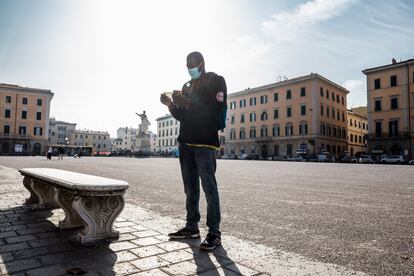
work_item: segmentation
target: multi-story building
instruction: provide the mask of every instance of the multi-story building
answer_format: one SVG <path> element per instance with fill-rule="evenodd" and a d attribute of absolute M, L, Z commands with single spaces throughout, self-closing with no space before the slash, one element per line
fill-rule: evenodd
<path fill-rule="evenodd" d="M 107 152 L 111 151 L 112 145 L 111 146 L 112 140 L 111 142 L 110 136 L 108 132 L 97 131 L 83 130 L 74 130 L 67 133 L 69 134 L 68 138 L 70 146 L 80 147 L 92 147 L 93 153 L 102 152 Z"/>
<path fill-rule="evenodd" d="M 347 114 L 347 90 L 341 86 L 315 73 L 311 73 L 310 75 L 299 77 L 249 89 L 228 95 L 228 118 L 225 141 L 226 154 L 253 154 L 287 156 L 292 156 L 300 154 L 307 154 L 311 155 L 319 153 L 322 149 L 338 156 L 347 150 L 346 118 Z"/>
<path fill-rule="evenodd" d="M 351 108 L 347 113 L 348 129 L 347 127 L 348 137 L 348 152 L 353 155 L 359 152 L 361 153 L 367 151 L 367 142 L 368 126 L 367 111 L 367 107 L 358 107 L 356 108 Z"/>
<path fill-rule="evenodd" d="M 54 94 L 49 90 L 24 87 L 8 84 L 0 84 L 0 155 L 21 154 L 33 154 L 37 155 L 45 153 L 47 148 L 48 140 L 50 104 Z"/>
<path fill-rule="evenodd" d="M 126 128 L 118 128 L 117 133 L 117 138 L 122 140 L 121 147 L 118 146 L 120 145 L 116 145 L 119 150 L 122 151 L 134 151 L 135 149 L 136 136 L 137 136 L 138 129 L 125 127 Z M 119 141 L 116 142 L 119 143 Z"/>
<path fill-rule="evenodd" d="M 362 71 L 367 76 L 367 93 L 368 115 L 368 141 L 369 151 L 374 154 L 399 154 L 408 156 L 410 158 L 414 158 L 414 59 L 398 62 L 393 59 L 392 63 L 378 67 L 366 69 Z"/>
<path fill-rule="evenodd" d="M 178 121 L 169 114 L 165 115 L 156 119 L 157 123 L 157 143 L 156 151 L 159 153 L 169 153 L 178 150 L 178 144 L 177 139 L 179 134 L 180 122 Z"/>
<path fill-rule="evenodd" d="M 62 121 L 58 121 L 54 118 L 50 118 L 49 121 L 49 129 L 48 133 L 49 133 L 48 141 L 50 145 L 66 145 L 68 142 L 68 132 L 76 129 L 76 123 L 70 123 Z"/>

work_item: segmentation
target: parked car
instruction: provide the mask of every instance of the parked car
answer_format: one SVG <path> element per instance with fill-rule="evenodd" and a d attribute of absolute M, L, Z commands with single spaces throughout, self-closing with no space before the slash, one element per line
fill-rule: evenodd
<path fill-rule="evenodd" d="M 247 156 L 246 159 L 247 160 L 260 160 L 260 155 L 258 154 L 251 154 Z"/>
<path fill-rule="evenodd" d="M 342 163 L 351 163 L 352 161 L 352 157 L 350 156 L 345 156 L 339 161 Z"/>
<path fill-rule="evenodd" d="M 414 160 L 410 160 L 409 163 L 409 165 L 414 165 Z"/>
<path fill-rule="evenodd" d="M 380 162 L 383 164 L 403 164 L 407 162 L 407 160 L 401 155 L 389 155 L 389 156 L 382 158 Z"/>
<path fill-rule="evenodd" d="M 242 154 L 241 154 L 239 158 L 240 160 L 244 160 L 247 159 L 248 155 L 249 154 L 244 153 Z"/>
<path fill-rule="evenodd" d="M 359 157 L 355 157 L 351 159 L 351 163 L 363 163 L 374 164 L 374 161 L 370 155 L 362 155 Z"/>
<path fill-rule="evenodd" d="M 300 156 L 296 156 L 298 157 L 291 157 L 287 158 L 287 161 L 292 161 L 299 162 L 303 160 L 304 159 Z"/>

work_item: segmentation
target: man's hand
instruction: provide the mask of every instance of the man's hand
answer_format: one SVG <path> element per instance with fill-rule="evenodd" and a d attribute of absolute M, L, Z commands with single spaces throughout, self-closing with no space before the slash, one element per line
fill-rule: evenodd
<path fill-rule="evenodd" d="M 160 99 L 161 103 L 169 107 L 170 105 L 171 107 L 172 102 L 170 98 L 166 95 L 165 94 L 161 94 Z"/>
<path fill-rule="evenodd" d="M 183 107 L 187 106 L 190 102 L 190 101 L 187 97 L 183 95 L 178 93 L 174 93 L 172 96 L 173 100 L 173 103 L 177 105 L 178 106 Z"/>

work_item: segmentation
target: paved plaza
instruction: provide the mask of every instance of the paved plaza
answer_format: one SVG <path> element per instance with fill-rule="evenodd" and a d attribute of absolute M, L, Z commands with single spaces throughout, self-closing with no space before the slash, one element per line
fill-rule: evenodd
<path fill-rule="evenodd" d="M 184 223 L 184 197 L 177 159 L 93 158 L 55 160 L 49 161 L 41 157 L 0 157 L 0 165 L 8 167 L 1 167 L 0 218 L 0 269 L 18 274 L 23 271 L 31 275 L 45 275 L 45 270 L 57 271 L 64 275 L 67 269 L 79 267 L 87 271 L 89 275 L 128 275 L 138 273 L 148 273 L 139 275 L 192 275 L 196 274 L 215 275 L 354 275 L 367 273 L 373 275 L 414 275 L 414 167 L 403 166 L 255 161 L 218 160 L 218 176 L 222 208 L 223 248 L 208 254 L 197 251 L 198 241 L 182 243 L 168 241 L 166 234 Z M 80 245 L 74 241 L 70 230 L 58 230 L 55 225 L 62 216 L 61 210 L 33 211 L 22 205 L 27 194 L 23 188 L 22 181 L 16 169 L 25 167 L 53 167 L 129 181 L 130 187 L 126 194 L 127 206 L 115 226 L 122 232 L 119 242 L 90 246 Z M 205 216 L 205 201 L 201 201 L 202 216 Z"/>

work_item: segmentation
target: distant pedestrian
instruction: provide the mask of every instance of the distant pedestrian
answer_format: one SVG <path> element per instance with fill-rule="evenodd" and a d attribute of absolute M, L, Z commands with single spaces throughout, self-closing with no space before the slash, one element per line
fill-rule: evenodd
<path fill-rule="evenodd" d="M 65 153 L 65 151 L 63 147 L 59 146 L 58 151 L 59 155 L 58 160 L 63 160 L 63 157 Z"/>
<path fill-rule="evenodd" d="M 50 146 L 47 152 L 47 159 L 50 160 L 51 160 L 52 155 L 53 151 L 52 147 Z"/>
<path fill-rule="evenodd" d="M 205 73 L 204 57 L 198 52 L 192 52 L 187 57 L 187 68 L 192 80 L 185 83 L 181 91 L 175 91 L 172 96 L 172 101 L 167 95 L 162 94 L 160 99 L 163 104 L 167 106 L 173 117 L 180 121 L 180 131 L 178 139 L 179 145 L 179 157 L 186 198 L 187 221 L 185 227 L 178 231 L 169 234 L 171 239 L 200 238 L 198 225 L 200 218 L 199 206 L 200 192 L 200 178 L 207 202 L 207 225 L 209 230 L 205 239 L 200 245 L 200 249 L 211 250 L 221 245 L 221 233 L 219 229 L 221 217 L 218 188 L 215 175 L 216 169 L 216 152 L 220 147 L 218 136 L 218 131 L 225 128 L 227 91 L 225 81 L 223 77 L 211 72 Z"/>

